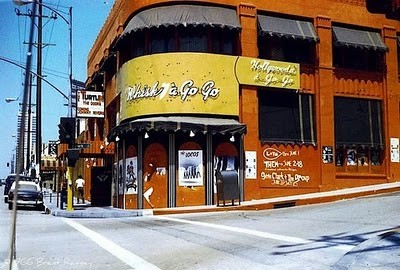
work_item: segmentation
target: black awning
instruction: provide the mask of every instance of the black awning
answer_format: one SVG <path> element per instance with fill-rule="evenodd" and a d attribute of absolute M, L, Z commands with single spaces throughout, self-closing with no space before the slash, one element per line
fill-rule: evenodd
<path fill-rule="evenodd" d="M 116 136 L 122 135 L 128 132 L 135 132 L 133 131 L 143 132 L 152 130 L 169 132 L 168 131 L 175 132 L 179 130 L 187 132 L 193 131 L 195 133 L 200 132 L 204 134 L 208 133 L 215 134 L 242 134 L 246 133 L 246 126 L 233 119 L 211 118 L 199 117 L 168 116 L 170 117 L 153 117 L 135 120 L 125 123 L 113 128 L 108 136 L 108 141 L 114 141 Z"/>
<path fill-rule="evenodd" d="M 189 25 L 196 26 L 205 26 L 226 27 L 230 29 L 239 29 L 241 28 L 236 10 L 227 8 L 206 6 L 186 5 L 170 5 L 172 6 L 167 6 L 152 8 L 141 12 L 133 16 L 124 30 L 121 37 L 133 32 L 147 28 L 166 26 L 164 27 L 173 26 L 185 26 Z"/>
<path fill-rule="evenodd" d="M 289 38 L 309 40 L 315 42 L 319 41 L 317 36 L 313 25 L 311 22 L 282 18 L 263 15 L 258 15 L 259 31 L 260 35 L 266 35 Z"/>
<path fill-rule="evenodd" d="M 379 33 L 375 32 L 345 28 L 341 27 L 333 26 L 334 40 L 334 44 L 337 46 L 355 47 L 357 48 L 370 49 L 374 50 L 387 51 L 388 49 L 384 43 Z"/>

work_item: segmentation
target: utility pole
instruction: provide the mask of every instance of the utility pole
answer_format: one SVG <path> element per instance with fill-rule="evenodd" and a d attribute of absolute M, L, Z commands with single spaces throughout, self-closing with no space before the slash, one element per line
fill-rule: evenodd
<path fill-rule="evenodd" d="M 43 30 L 43 17 L 51 19 L 57 18 L 53 16 L 43 16 L 43 5 L 42 0 L 34 0 L 37 5 L 37 14 L 31 13 L 25 14 L 21 13 L 17 8 L 16 11 L 17 16 L 30 16 L 34 22 L 36 16 L 38 18 L 37 27 L 38 30 L 37 37 L 36 47 L 37 51 L 37 60 L 36 83 L 36 133 L 35 160 L 36 174 L 40 177 L 41 164 L 42 142 L 42 77 L 42 49 L 46 46 L 55 44 L 44 44 L 42 36 Z M 22 1 L 20 4 L 17 0 L 18 5 L 25 5 L 31 2 L 26 2 Z"/>
<path fill-rule="evenodd" d="M 37 75 L 36 108 L 36 166 L 36 172 L 40 180 L 41 164 L 42 131 L 42 112 L 41 114 L 42 108 L 41 104 L 42 98 L 42 94 L 41 96 L 42 88 L 42 80 L 41 82 L 42 74 L 42 32 L 43 28 L 42 17 L 43 9 L 42 4 L 42 0 L 38 0 L 38 34 L 37 57 L 37 71 L 38 77 Z"/>
<path fill-rule="evenodd" d="M 26 169 L 28 172 L 31 166 L 31 135 L 32 127 L 31 129 L 32 115 L 32 108 L 31 110 L 32 104 L 31 100 L 32 94 L 32 85 L 33 77 L 31 73 L 30 76 L 30 82 L 28 96 L 28 118 L 27 137 L 27 149 L 26 158 L 27 160 L 26 165 Z"/>

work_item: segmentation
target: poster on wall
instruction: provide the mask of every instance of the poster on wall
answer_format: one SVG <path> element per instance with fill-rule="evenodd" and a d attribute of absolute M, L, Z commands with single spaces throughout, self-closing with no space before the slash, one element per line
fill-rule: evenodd
<path fill-rule="evenodd" d="M 126 158 L 126 181 L 125 188 L 126 194 L 137 194 L 137 157 L 129 157 L 131 158 Z"/>
<path fill-rule="evenodd" d="M 323 163 L 333 163 L 333 153 L 332 146 L 323 146 L 322 151 Z"/>
<path fill-rule="evenodd" d="M 369 160 L 367 152 L 364 150 L 362 149 L 358 151 L 358 156 L 357 158 L 358 162 L 358 166 L 368 166 Z"/>
<path fill-rule="evenodd" d="M 178 153 L 179 171 L 178 175 L 179 179 L 179 186 L 203 186 L 203 155 L 202 150 L 180 150 Z"/>
<path fill-rule="evenodd" d="M 390 141 L 391 149 L 390 147 L 391 157 L 391 162 L 400 162 L 399 144 L 399 138 L 391 138 Z"/>
<path fill-rule="evenodd" d="M 347 152 L 347 165 L 350 166 L 356 166 L 357 164 L 357 150 L 355 149 L 348 149 Z"/>
<path fill-rule="evenodd" d="M 123 167 L 123 160 L 119 160 L 118 163 L 118 193 L 119 195 L 124 194 L 124 190 L 123 175 L 124 172 Z"/>
<path fill-rule="evenodd" d="M 245 173 L 245 178 L 248 179 L 256 179 L 257 169 L 256 164 L 256 151 L 246 151 L 245 154 L 245 158 L 246 162 L 245 167 L 246 168 Z"/>
<path fill-rule="evenodd" d="M 113 196 L 117 196 L 117 191 L 116 187 L 117 179 L 117 163 L 115 163 L 113 164 L 112 181 L 112 192 Z"/>

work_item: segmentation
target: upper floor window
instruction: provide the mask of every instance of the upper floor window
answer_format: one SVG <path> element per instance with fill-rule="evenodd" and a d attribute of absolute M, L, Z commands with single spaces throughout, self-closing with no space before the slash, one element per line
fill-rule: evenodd
<path fill-rule="evenodd" d="M 231 9 L 213 6 L 207 6 L 187 5 L 184 4 L 180 5 L 176 5 L 157 7 L 145 10 L 132 17 L 125 29 L 118 44 L 121 57 L 120 65 L 131 59 L 139 56 L 157 53 L 173 52 L 203 52 L 236 55 L 238 51 L 240 25 L 235 9 Z"/>
<path fill-rule="evenodd" d="M 190 26 L 186 27 L 178 27 L 178 38 L 179 42 L 177 51 L 196 52 L 208 52 L 208 29 L 204 27 L 197 27 Z"/>
<path fill-rule="evenodd" d="M 336 67 L 354 69 L 378 72 L 382 72 L 383 68 L 384 54 L 386 52 L 387 48 L 382 39 L 379 33 L 369 31 L 333 26 L 332 28 L 334 45 L 333 43 L 333 65 Z"/>
<path fill-rule="evenodd" d="M 174 32 L 172 27 L 162 27 L 158 28 L 153 28 L 148 31 L 149 41 L 149 52 L 150 54 L 167 52 L 173 51 L 175 46 L 174 45 Z M 143 47 L 143 51 L 142 55 L 144 53 L 144 49 Z M 145 38 L 144 36 L 143 39 Z"/>
<path fill-rule="evenodd" d="M 397 59 L 398 71 L 399 76 L 400 74 L 400 34 L 398 34 L 397 37 Z"/>
<path fill-rule="evenodd" d="M 306 64 L 315 64 L 315 46 L 318 41 L 318 38 L 311 22 L 299 20 L 275 17 L 263 15 L 258 15 L 258 21 L 259 25 L 258 34 L 258 39 L 259 57 L 272 60 L 301 63 Z"/>
<path fill-rule="evenodd" d="M 301 40 L 293 40 L 271 37 L 260 37 L 258 45 L 259 49 L 259 57 L 265 59 L 280 61 L 291 62 L 305 64 L 315 64 L 315 44 L 307 41 Z"/>

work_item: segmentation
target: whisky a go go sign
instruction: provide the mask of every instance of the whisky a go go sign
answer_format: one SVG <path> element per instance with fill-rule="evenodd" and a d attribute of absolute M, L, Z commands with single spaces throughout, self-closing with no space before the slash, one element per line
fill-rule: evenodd
<path fill-rule="evenodd" d="M 283 151 L 273 148 L 266 148 L 263 152 L 263 169 L 260 174 L 261 179 L 264 181 L 270 181 L 270 184 L 274 186 L 287 186 L 296 187 L 303 182 L 309 182 L 311 177 L 307 174 L 304 174 L 305 170 L 303 161 L 301 158 L 300 151 L 296 150 Z"/>

